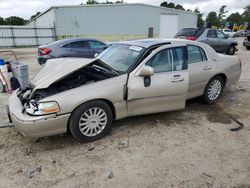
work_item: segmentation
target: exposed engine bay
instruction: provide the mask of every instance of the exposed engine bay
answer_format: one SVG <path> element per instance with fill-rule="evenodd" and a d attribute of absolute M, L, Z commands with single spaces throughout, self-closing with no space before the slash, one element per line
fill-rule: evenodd
<path fill-rule="evenodd" d="M 48 87 L 43 89 L 38 89 L 34 91 L 33 90 L 35 86 L 31 86 L 25 90 L 23 91 L 19 91 L 17 94 L 23 105 L 24 105 L 28 102 L 32 101 L 32 103 L 36 102 L 42 99 L 55 94 L 81 86 L 87 84 L 100 81 L 103 80 L 114 77 L 120 75 L 112 69 L 106 66 L 98 60 L 78 70 L 73 72 L 59 80 L 53 83 Z"/>

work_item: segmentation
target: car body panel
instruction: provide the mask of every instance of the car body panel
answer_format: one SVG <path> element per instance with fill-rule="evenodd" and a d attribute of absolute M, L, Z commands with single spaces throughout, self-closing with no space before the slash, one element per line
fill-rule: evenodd
<path fill-rule="evenodd" d="M 144 78 L 138 74 L 143 66 L 156 54 L 161 51 L 165 49 L 176 47 L 182 47 L 184 44 L 177 44 L 173 45 L 169 44 L 158 48 L 150 55 L 130 74 L 127 87 L 128 87 L 128 98 L 127 102 L 128 110 L 128 115 L 132 116 L 137 115 L 155 113 L 166 111 L 176 110 L 184 108 L 187 94 L 189 79 L 188 71 L 186 70 L 174 71 L 158 73 L 154 73 L 151 77 L 151 83 L 149 87 L 144 87 Z"/>
<path fill-rule="evenodd" d="M 23 111 L 23 107 L 15 91 L 10 98 L 10 106 L 11 116 L 17 128 L 25 135 L 34 137 L 41 136 L 47 136 L 68 131 L 67 130 L 68 119 L 73 111 L 82 104 L 94 100 L 103 100 L 107 102 L 114 111 L 114 117 L 116 120 L 130 116 L 182 109 L 185 108 L 185 103 L 187 99 L 193 98 L 202 95 L 205 88 L 210 79 L 216 75 L 221 74 L 225 75 L 227 85 L 237 82 L 241 74 L 241 66 L 239 58 L 226 55 L 218 54 L 209 46 L 205 44 L 186 40 L 174 39 L 164 39 L 152 41 L 152 39 L 144 42 L 129 41 L 129 44 L 134 45 L 139 44 L 143 47 L 150 46 L 161 43 L 162 45 L 154 50 L 130 72 L 119 75 L 103 80 L 86 84 L 75 88 L 60 92 L 44 98 L 38 102 L 56 101 L 60 107 L 60 111 L 55 114 L 43 116 L 32 116 Z M 144 86 L 144 78 L 139 75 L 140 71 L 153 56 L 162 50 L 175 47 L 185 47 L 188 45 L 196 45 L 204 49 L 207 55 L 207 61 L 191 65 L 185 70 L 157 73 L 151 74 L 151 82 L 148 88 Z M 35 89 L 40 89 L 50 85 L 57 80 L 76 70 L 89 64 L 95 60 L 81 59 L 62 59 L 57 61 L 53 61 L 40 72 L 34 80 Z M 208 66 L 212 69 L 204 70 Z M 176 82 L 175 78 L 181 78 Z M 53 124 L 50 129 L 48 125 Z M 51 70 L 52 66 L 56 70 Z M 166 43 L 167 40 L 172 43 Z"/>
<path fill-rule="evenodd" d="M 49 59 L 50 63 L 46 64 L 37 75 L 33 78 L 32 83 L 37 88 L 42 89 L 40 88 L 45 88 L 52 84 L 54 82 L 83 67 L 93 62 L 93 59 L 75 58 L 60 58 L 58 59 L 53 59 L 50 60 Z"/>
<path fill-rule="evenodd" d="M 57 115 L 55 114 L 43 116 L 31 116 L 25 113 L 22 113 L 23 107 L 18 97 L 17 96 L 17 91 L 14 91 L 9 100 L 9 105 L 11 118 L 15 126 L 23 135 L 31 137 L 40 137 L 47 136 L 64 133 L 67 131 L 67 124 L 70 114 Z"/>

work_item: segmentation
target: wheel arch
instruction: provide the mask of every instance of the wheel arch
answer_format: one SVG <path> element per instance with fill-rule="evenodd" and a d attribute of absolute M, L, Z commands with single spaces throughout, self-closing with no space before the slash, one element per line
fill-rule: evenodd
<path fill-rule="evenodd" d="M 106 103 L 110 108 L 112 112 L 113 118 L 113 120 L 116 119 L 116 113 L 114 104 L 109 100 L 108 99 L 100 98 L 95 98 L 97 99 L 92 99 L 84 102 L 75 107 L 72 111 L 67 123 L 67 133 L 69 130 L 69 122 L 72 115 L 75 110 L 82 105 L 89 102 L 96 101 L 102 101 Z"/>
<path fill-rule="evenodd" d="M 223 87 L 224 88 L 225 87 L 227 83 L 227 79 L 228 79 L 226 75 L 227 74 L 221 73 L 219 73 L 215 75 L 208 80 L 206 86 L 210 81 L 211 80 L 215 77 L 220 76 L 223 80 L 224 83 L 222 84 L 224 84 Z M 204 87 L 204 89 L 205 89 L 205 88 Z"/>

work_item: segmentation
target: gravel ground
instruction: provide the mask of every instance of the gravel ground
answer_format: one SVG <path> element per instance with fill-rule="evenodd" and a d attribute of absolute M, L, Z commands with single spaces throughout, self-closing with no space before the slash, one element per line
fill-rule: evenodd
<path fill-rule="evenodd" d="M 106 137 L 93 143 L 83 144 L 78 143 L 68 134 L 37 139 L 32 139 L 21 136 L 14 128 L 0 129 L 0 187 L 73 187 L 77 188 L 85 187 L 188 187 L 250 187 L 250 129 L 249 125 L 250 117 L 250 63 L 250 52 L 241 46 L 243 40 L 238 38 L 240 42 L 239 51 L 235 54 L 241 58 L 243 65 L 243 73 L 238 84 L 227 89 L 216 105 L 208 106 L 201 103 L 197 100 L 188 101 L 186 109 L 181 111 L 129 118 L 115 122 L 112 133 Z M 41 68 L 36 61 L 36 49 L 24 48 L 26 49 L 15 49 L 20 60 L 29 64 L 31 78 Z M 0 94 L 0 120 L 6 119 L 4 107 L 8 102 L 8 94 Z M 229 129 L 239 126 L 230 119 L 230 115 L 236 116 L 246 126 L 241 130 L 235 133 Z"/>

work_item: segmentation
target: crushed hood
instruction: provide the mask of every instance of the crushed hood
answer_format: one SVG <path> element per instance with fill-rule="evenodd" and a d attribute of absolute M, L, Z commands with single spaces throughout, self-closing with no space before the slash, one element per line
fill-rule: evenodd
<path fill-rule="evenodd" d="M 31 82 L 35 87 L 35 91 L 37 89 L 41 89 L 46 88 L 56 81 L 62 78 L 79 69 L 93 62 L 95 60 L 94 59 L 74 58 L 62 58 L 58 59 L 53 59 L 49 60 L 39 73 L 35 76 Z"/>

